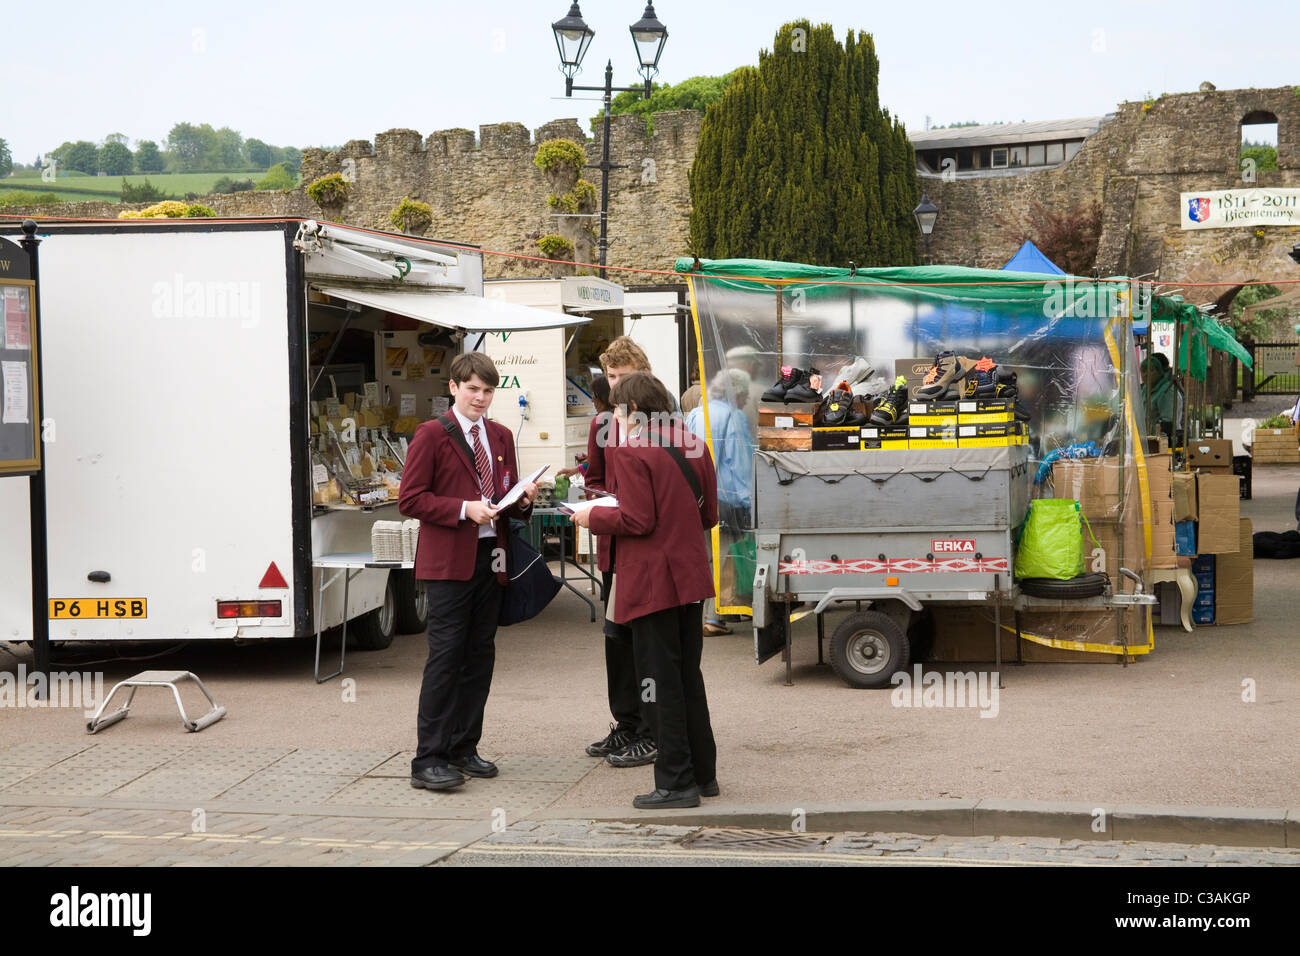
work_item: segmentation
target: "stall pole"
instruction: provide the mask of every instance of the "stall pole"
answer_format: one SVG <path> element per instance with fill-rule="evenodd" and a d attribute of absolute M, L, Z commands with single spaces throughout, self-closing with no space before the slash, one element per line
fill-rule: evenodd
<path fill-rule="evenodd" d="M 1131 437 L 1133 441 L 1145 441 L 1145 435 L 1129 436 L 1128 417 L 1130 397 L 1127 386 L 1127 368 L 1129 356 L 1128 345 L 1129 335 L 1123 334 L 1122 328 L 1118 351 L 1120 355 L 1119 386 L 1121 401 L 1119 420 L 1119 445 L 1117 486 L 1120 490 L 1120 525 L 1116 535 L 1117 569 L 1124 566 L 1124 531 L 1128 497 L 1125 493 L 1125 465 L 1128 452 L 1127 441 Z M 1123 643 L 1123 609 L 1117 615 L 1117 635 Z M 1132 317 L 1130 301 L 1127 318 L 1130 330 Z M 1111 583 L 1112 590 L 1121 584 L 1119 580 Z M 1122 574 L 1116 573 L 1122 579 Z"/>
<path fill-rule="evenodd" d="M 788 580 L 787 578 L 784 603 L 785 649 L 784 653 L 786 666 L 786 686 L 792 686 L 792 623 L 790 619 L 791 609 L 791 603 Z"/>
<path fill-rule="evenodd" d="M 816 614 L 817 624 L 818 654 L 818 665 L 825 665 L 823 653 L 824 629 L 824 620 L 822 614 Z"/>
<path fill-rule="evenodd" d="M 32 604 L 33 648 L 35 673 L 45 678 L 36 682 L 36 698 L 48 700 L 50 656 L 48 608 L 48 562 L 46 486 L 45 479 L 46 456 L 41 454 L 41 466 L 29 479 Z M 33 220 L 25 219 L 21 226 L 24 236 L 20 244 L 29 256 L 33 295 L 30 305 L 31 346 L 38 362 L 43 355 L 41 348 L 41 328 L 38 263 L 38 247 L 41 240 L 35 236 L 37 225 Z M 32 409 L 38 414 L 43 413 L 43 377 L 38 366 L 35 373 L 35 402 Z M 43 442 L 43 428 L 39 440 Z"/>
<path fill-rule="evenodd" d="M 776 340 L 777 362 L 778 369 L 784 365 L 783 356 L 783 322 L 782 299 L 782 287 L 777 284 L 776 291 Z"/>
<path fill-rule="evenodd" d="M 999 690 L 1005 686 L 1002 676 L 1001 637 L 1000 602 L 1000 574 L 994 574 L 994 594 L 995 636 L 994 634 L 995 668 L 999 682 Z"/>

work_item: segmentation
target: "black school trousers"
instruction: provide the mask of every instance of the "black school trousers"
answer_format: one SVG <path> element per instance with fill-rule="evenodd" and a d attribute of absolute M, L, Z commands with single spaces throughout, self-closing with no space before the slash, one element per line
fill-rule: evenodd
<path fill-rule="evenodd" d="M 496 536 L 479 539 L 473 576 L 467 581 L 424 581 L 428 598 L 428 655 L 422 680 L 417 721 L 417 752 L 411 763 L 413 774 L 425 768 L 447 767 L 449 759 L 468 757 L 477 752 L 494 667 L 495 642 L 503 591 L 491 566 Z"/>
<path fill-rule="evenodd" d="M 712 782 L 716 777 L 716 746 L 712 731 L 701 665 L 703 641 L 702 603 L 698 602 L 645 615 L 631 621 L 635 656 L 648 718 L 658 751 L 654 770 L 656 789 L 679 790 Z"/>
<path fill-rule="evenodd" d="M 608 700 L 611 714 L 619 730 L 633 732 L 642 737 L 654 739 L 641 697 L 631 629 L 606 618 L 603 626 Z M 612 575 L 609 571 L 602 573 L 602 602 L 607 602 Z"/>

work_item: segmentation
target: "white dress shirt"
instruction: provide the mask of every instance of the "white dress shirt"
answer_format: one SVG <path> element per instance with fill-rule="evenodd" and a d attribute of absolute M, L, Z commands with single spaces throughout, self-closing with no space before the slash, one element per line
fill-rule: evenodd
<path fill-rule="evenodd" d="M 465 440 L 471 451 L 471 461 L 476 477 L 478 473 L 477 463 L 473 458 L 473 451 L 476 445 L 471 430 L 477 423 L 479 433 L 478 437 L 487 457 L 490 473 L 494 475 L 491 449 L 487 439 L 486 417 L 482 416 L 476 423 L 465 416 L 453 405 L 451 409 L 453 415 L 463 431 Z M 493 522 L 478 527 L 478 538 L 496 537 L 496 531 Z M 463 502 L 460 514 L 460 520 L 466 520 L 466 507 L 469 502 Z M 489 501 L 485 497 L 482 501 Z"/>

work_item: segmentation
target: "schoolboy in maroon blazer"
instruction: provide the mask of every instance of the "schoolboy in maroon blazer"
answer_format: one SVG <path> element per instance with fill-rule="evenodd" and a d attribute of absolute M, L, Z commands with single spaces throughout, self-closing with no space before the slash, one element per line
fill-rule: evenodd
<path fill-rule="evenodd" d="M 658 750 L 655 762 L 655 792 L 635 797 L 633 805 L 640 808 L 697 807 L 701 796 L 717 795 L 716 752 L 700 665 L 703 641 L 702 601 L 714 594 L 705 535 L 718 521 L 716 475 L 707 447 L 671 412 L 672 400 L 660 382 L 647 372 L 624 376 L 611 392 L 611 400 L 626 416 L 627 442 L 618 449 L 618 507 L 595 507 L 574 516 L 577 523 L 615 539 L 614 621 L 631 627 L 638 678 L 650 697 L 647 709 Z M 702 495 L 700 504 L 679 463 L 665 445 L 678 448 Z"/>
<path fill-rule="evenodd" d="M 657 754 L 636 674 L 636 666 L 630 629 L 613 622 L 607 610 L 603 626 L 608 701 L 613 723 L 607 736 L 587 746 L 586 754 L 602 758 L 614 767 L 633 767 L 652 763 Z M 617 495 L 616 461 L 623 435 L 622 427 L 612 413 L 596 414 L 589 429 L 585 486 L 589 489 Z M 651 372 L 650 362 L 642 349 L 627 336 L 618 336 L 598 357 L 612 390 L 622 377 L 637 371 Z M 602 599 L 607 596 L 613 569 L 613 541 L 604 535 L 593 535 L 602 579 Z"/>
<path fill-rule="evenodd" d="M 458 354 L 449 368 L 454 406 L 449 412 L 455 433 L 450 435 L 441 421 L 426 422 L 416 429 L 402 474 L 399 512 L 421 520 L 415 565 L 416 579 L 428 590 L 428 655 L 422 680 L 417 721 L 418 748 L 412 763 L 411 785 L 437 791 L 463 785 L 465 776 L 494 777 L 498 769 L 477 754 L 495 658 L 495 638 L 504 584 L 510 516 L 528 518 L 537 487 L 530 483 L 518 503 L 500 512 L 493 505 L 519 478 L 512 436 L 507 428 L 485 418 L 499 377 L 491 360 L 481 352 Z"/>

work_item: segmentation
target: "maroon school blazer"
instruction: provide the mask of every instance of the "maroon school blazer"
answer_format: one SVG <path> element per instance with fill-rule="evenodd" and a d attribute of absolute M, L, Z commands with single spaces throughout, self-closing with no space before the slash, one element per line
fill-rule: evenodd
<path fill-rule="evenodd" d="M 420 424 L 412 438 L 402 476 L 399 503 L 400 514 L 421 520 L 414 574 L 418 580 L 445 580 L 466 581 L 472 577 L 477 550 L 478 526 L 469 520 L 459 520 L 462 502 L 481 500 L 478 473 L 472 460 L 437 419 Z M 493 468 L 494 501 L 507 490 L 503 480 L 508 472 L 512 484 L 520 481 L 511 432 L 504 426 L 485 418 L 487 445 Z M 528 519 L 532 508 L 519 503 L 499 515 L 495 523 L 499 547 L 506 548 L 510 516 Z M 507 579 L 504 571 L 497 572 L 498 581 L 504 586 Z M 453 423 L 460 428 L 453 414 Z"/>
<path fill-rule="evenodd" d="M 619 508 L 593 508 L 590 523 L 592 532 L 616 536 L 616 589 L 612 620 L 624 624 L 647 614 L 700 601 L 714 595 L 705 531 L 718 523 L 716 479 L 714 466 L 706 444 L 677 420 L 659 439 L 660 432 L 650 427 L 617 450 Z M 685 476 L 662 443 L 670 443 L 682 449 L 689 467 L 694 469 L 704 496 L 703 518 Z"/>

